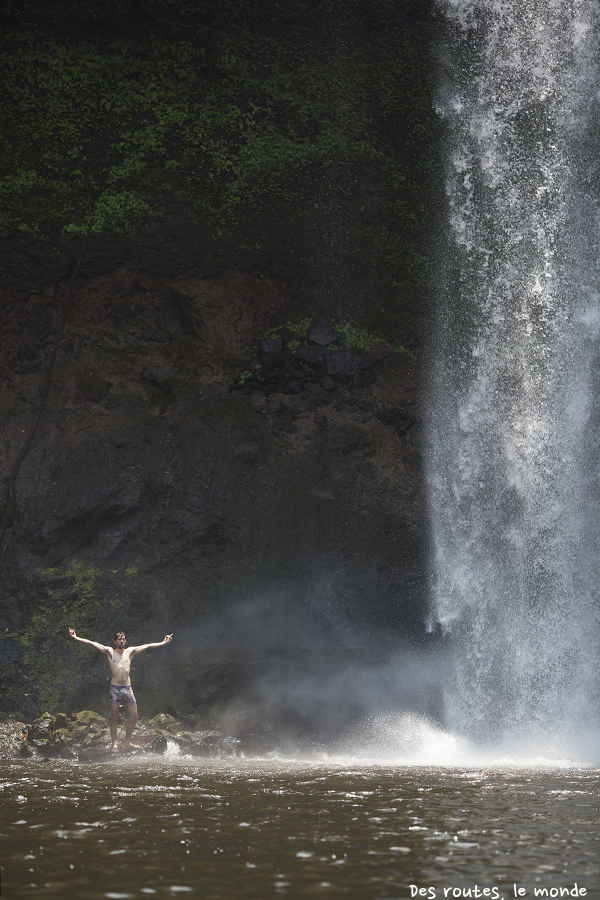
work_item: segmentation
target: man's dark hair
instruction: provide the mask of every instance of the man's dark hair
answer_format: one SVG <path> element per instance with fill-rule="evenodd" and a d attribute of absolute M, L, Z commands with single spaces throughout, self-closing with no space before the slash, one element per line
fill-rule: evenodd
<path fill-rule="evenodd" d="M 116 642 L 118 639 L 118 638 L 122 637 L 126 639 L 126 635 L 121 631 L 118 631 L 114 636 L 113 642 L 116 643 Z"/>

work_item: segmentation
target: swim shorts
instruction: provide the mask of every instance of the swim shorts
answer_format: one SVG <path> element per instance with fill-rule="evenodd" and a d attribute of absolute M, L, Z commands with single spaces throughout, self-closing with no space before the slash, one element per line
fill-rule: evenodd
<path fill-rule="evenodd" d="M 126 703 L 133 705 L 137 705 L 137 703 L 131 685 L 114 685 L 110 682 L 109 689 L 109 698 L 111 704 Z"/>

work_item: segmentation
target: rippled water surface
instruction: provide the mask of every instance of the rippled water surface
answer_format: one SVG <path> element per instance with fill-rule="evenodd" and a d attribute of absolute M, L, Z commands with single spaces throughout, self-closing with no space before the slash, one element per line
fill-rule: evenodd
<path fill-rule="evenodd" d="M 584 887 L 588 897 L 600 897 L 599 770 L 523 771 L 440 769 L 347 762 L 205 761 L 195 764 L 163 760 L 152 762 L 116 761 L 94 766 L 66 763 L 5 762 L 1 772 L 2 898 L 119 898 L 166 897 L 243 898 L 295 897 L 410 898 L 417 888 L 428 888 L 421 897 L 468 896 L 514 898 L 515 884 L 533 898 L 536 888 L 548 888 L 548 895 L 575 896 Z"/>

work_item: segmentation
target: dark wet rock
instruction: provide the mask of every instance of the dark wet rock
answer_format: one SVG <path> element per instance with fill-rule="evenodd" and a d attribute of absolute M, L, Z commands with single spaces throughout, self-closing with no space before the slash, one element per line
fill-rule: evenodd
<path fill-rule="evenodd" d="M 318 347 L 314 347 L 303 345 L 296 350 L 294 355 L 297 360 L 304 362 L 312 366 L 316 366 L 323 358 L 325 353 L 325 349 Z"/>
<path fill-rule="evenodd" d="M 79 744 L 83 743 L 88 736 L 90 730 L 89 726 L 83 725 L 77 725 L 70 730 L 69 735 L 69 744 Z"/>
<path fill-rule="evenodd" d="M 149 728 L 154 728 L 167 729 L 171 726 L 178 726 L 178 723 L 174 716 L 166 713 L 159 713 L 146 722 Z"/>
<path fill-rule="evenodd" d="M 283 362 L 281 354 L 262 354 L 261 361 L 262 367 L 265 372 L 270 373 L 280 368 Z"/>
<path fill-rule="evenodd" d="M 377 361 L 389 358 L 393 355 L 393 349 L 385 344 L 381 343 L 379 344 L 375 344 L 370 347 L 370 353 L 374 359 L 374 361 Z"/>
<path fill-rule="evenodd" d="M 334 329 L 327 321 L 315 315 L 311 322 L 307 334 L 308 340 L 321 346 L 325 347 L 340 340 L 342 334 Z"/>
<path fill-rule="evenodd" d="M 194 298 L 174 291 L 170 291 L 169 298 L 171 305 L 181 324 L 184 333 L 190 334 L 202 339 L 205 328 L 201 313 Z"/>
<path fill-rule="evenodd" d="M 272 736 L 262 734 L 246 733 L 241 744 L 241 748 L 246 755 L 265 756 L 275 748 L 275 743 Z"/>
<path fill-rule="evenodd" d="M 0 759 L 8 759 L 20 756 L 27 757 L 31 755 L 32 751 L 27 745 L 25 739 L 25 726 L 22 720 L 17 720 L 9 716 L 0 718 Z"/>
<path fill-rule="evenodd" d="M 217 756 L 215 745 L 208 742 L 208 741 L 203 740 L 201 741 L 190 741 L 185 748 L 185 754 L 200 758 L 213 758 Z"/>
<path fill-rule="evenodd" d="M 274 382 L 264 384 L 263 389 L 265 396 L 269 396 L 280 391 L 281 385 Z"/>
<path fill-rule="evenodd" d="M 204 758 L 212 758 L 217 756 L 217 748 L 219 743 L 223 737 L 222 733 L 210 730 L 197 732 L 191 735 L 192 739 L 186 748 L 185 752 L 193 756 Z"/>
<path fill-rule="evenodd" d="M 324 362 L 326 374 L 332 378 L 345 380 L 359 374 L 361 367 L 361 358 L 356 352 L 349 348 L 342 347 L 333 349 L 326 350 L 324 356 Z"/>
<path fill-rule="evenodd" d="M 283 341 L 281 337 L 270 339 L 264 339 L 259 341 L 258 348 L 260 353 L 272 356 L 280 353 L 283 348 Z"/>
<path fill-rule="evenodd" d="M 82 743 L 82 747 L 88 749 L 96 748 L 98 746 L 103 745 L 109 733 L 108 728 L 105 733 L 98 731 L 90 731 Z"/>
<path fill-rule="evenodd" d="M 331 392 L 334 390 L 335 384 L 332 378 L 328 374 L 321 379 L 321 385 L 326 391 Z"/>
<path fill-rule="evenodd" d="M 133 736 L 132 740 L 140 746 L 140 749 L 147 753 L 158 754 L 162 755 L 168 750 L 168 740 L 166 735 L 162 734 L 153 734 L 141 735 L 137 733 Z"/>
<path fill-rule="evenodd" d="M 37 753 L 46 759 L 52 759 L 61 758 L 65 759 L 74 758 L 74 754 L 60 736 L 53 736 L 47 740 L 36 740 L 34 745 Z M 32 743 L 28 740 L 28 744 Z"/>
<path fill-rule="evenodd" d="M 404 410 L 400 408 L 388 409 L 382 412 L 377 415 L 378 419 L 384 424 L 392 427 L 398 436 L 403 437 L 415 422 L 415 419 Z"/>
<path fill-rule="evenodd" d="M 334 500 L 335 496 L 333 492 L 329 490 L 311 489 L 308 492 L 312 495 L 324 500 Z"/>
<path fill-rule="evenodd" d="M 34 743 L 47 741 L 52 735 L 54 728 L 54 717 L 48 713 L 44 713 L 41 717 L 35 719 L 29 728 L 27 739 L 29 743 Z"/>
<path fill-rule="evenodd" d="M 230 736 L 225 736 L 216 744 L 217 754 L 220 757 L 227 757 L 240 756 L 242 751 L 242 742 L 240 739 Z"/>
<path fill-rule="evenodd" d="M 74 759 L 77 757 L 77 753 L 63 741 L 52 743 L 53 750 L 56 758 L 65 759 Z"/>
<path fill-rule="evenodd" d="M 324 432 L 327 445 L 333 453 L 345 455 L 366 446 L 367 439 L 364 431 L 360 428 L 351 424 L 341 424 L 330 422 Z"/>
<path fill-rule="evenodd" d="M 260 411 L 262 415 L 267 415 L 280 412 L 283 408 L 283 403 L 278 399 L 276 398 L 267 402 Z"/>
<path fill-rule="evenodd" d="M 96 725 L 102 727 L 106 725 L 107 721 L 107 717 L 104 717 L 91 710 L 83 710 L 72 715 L 72 720 L 79 726 L 87 726 Z"/>
<path fill-rule="evenodd" d="M 96 403 L 102 403 L 107 398 L 111 388 L 111 383 L 97 374 L 90 373 L 77 381 L 77 389 L 85 401 Z"/>
<path fill-rule="evenodd" d="M 84 748 L 78 753 L 78 757 L 79 762 L 88 763 L 98 763 L 107 761 L 112 758 L 117 758 L 120 754 L 112 752 L 112 750 L 105 747 Z"/>
<path fill-rule="evenodd" d="M 55 718 L 54 723 L 54 731 L 63 730 L 68 730 L 69 725 L 68 716 L 64 713 L 58 713 Z"/>
<path fill-rule="evenodd" d="M 305 380 L 298 378 L 293 378 L 285 383 L 282 389 L 284 393 L 289 394 L 299 394 L 304 390 L 305 386 Z"/>

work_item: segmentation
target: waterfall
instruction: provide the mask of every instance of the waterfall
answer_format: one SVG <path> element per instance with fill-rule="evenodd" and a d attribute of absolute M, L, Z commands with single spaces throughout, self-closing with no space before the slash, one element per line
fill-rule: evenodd
<path fill-rule="evenodd" d="M 598 712 L 598 609 L 600 586 L 600 85 L 598 51 L 600 8 L 593 0 L 438 0 L 439 34 L 436 49 L 438 80 L 436 106 L 444 128 L 448 235 L 437 275 L 437 321 L 431 348 L 426 462 L 431 528 L 432 584 L 432 627 L 441 627 L 449 636 L 455 665 L 445 695 L 447 724 L 457 732 L 484 743 L 512 740 L 561 742 L 593 724 Z"/>

